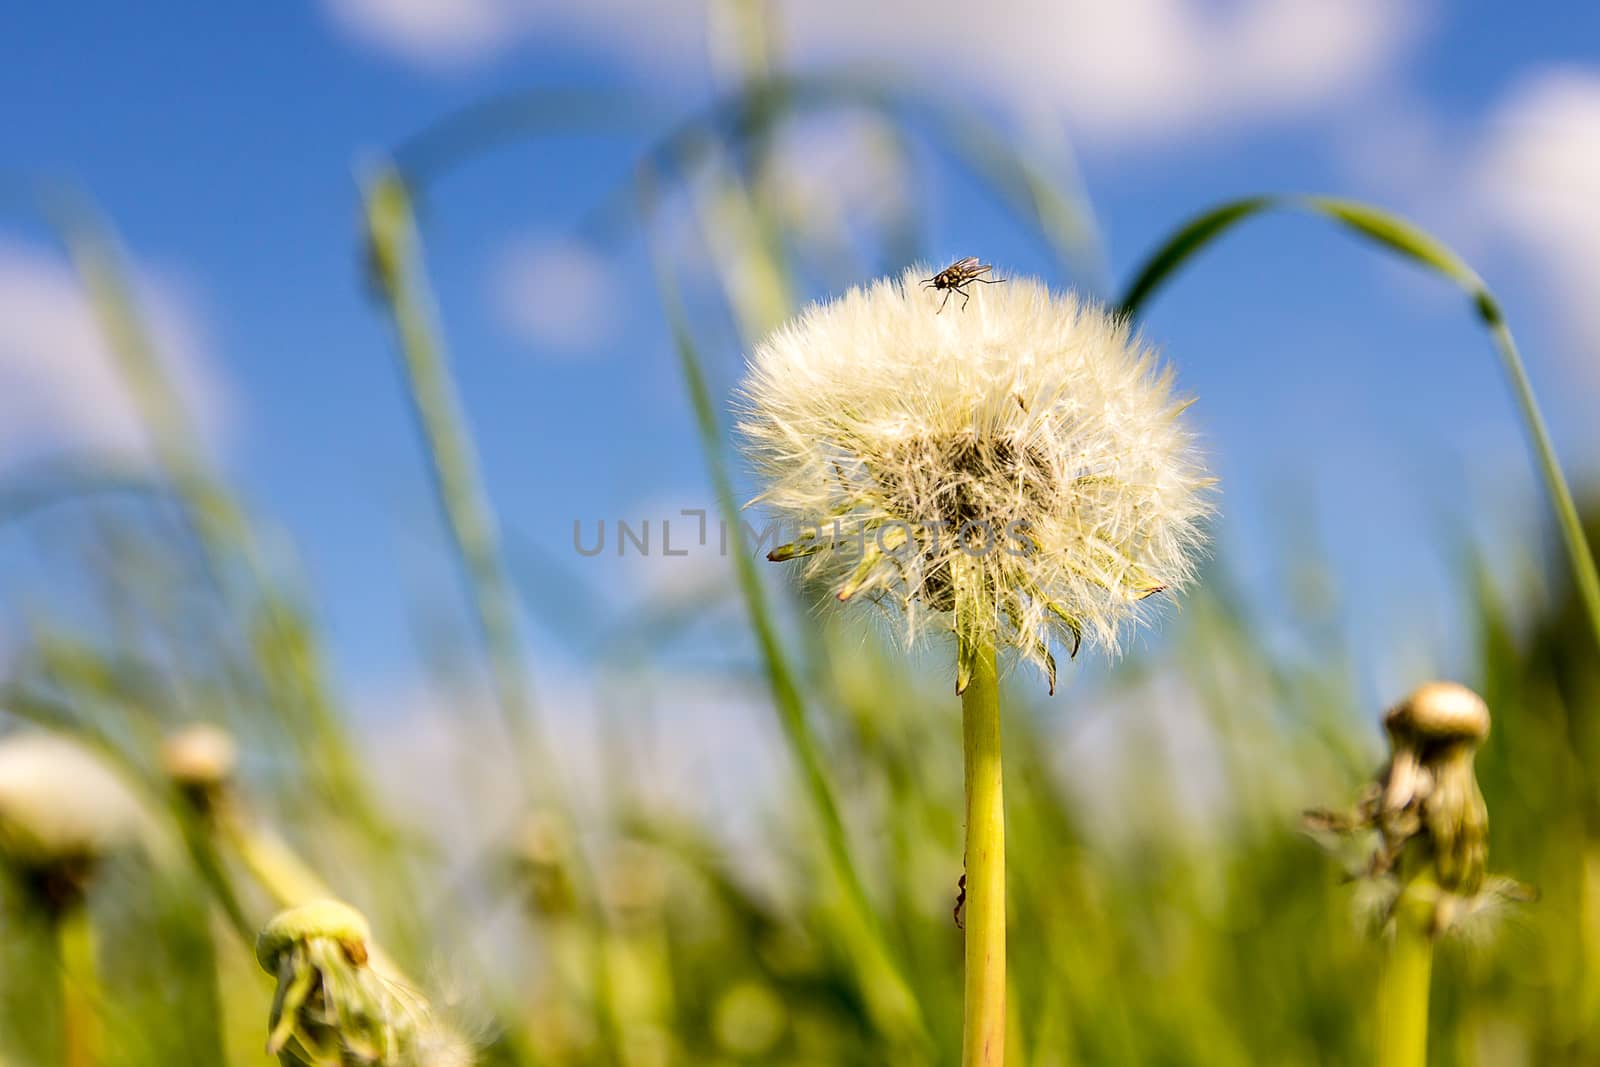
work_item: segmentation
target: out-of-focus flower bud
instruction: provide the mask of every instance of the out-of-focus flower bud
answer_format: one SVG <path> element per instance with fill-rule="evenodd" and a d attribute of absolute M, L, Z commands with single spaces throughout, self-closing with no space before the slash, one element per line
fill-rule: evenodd
<path fill-rule="evenodd" d="M 137 837 L 143 813 L 128 787 L 105 762 L 81 745 L 57 734 L 27 733 L 0 739 L 0 860 L 15 869 L 51 909 L 63 909 L 79 903 L 99 860 L 114 848 Z"/>
<path fill-rule="evenodd" d="M 185 727 L 169 736 L 162 744 L 160 755 L 161 766 L 167 777 L 197 811 L 208 815 L 220 806 L 237 766 L 238 747 L 231 734 L 217 725 L 200 723 Z"/>
<path fill-rule="evenodd" d="M 371 965 L 370 931 L 366 920 L 356 909 L 337 901 L 321 900 L 285 911 L 274 917 L 259 934 L 255 950 L 259 965 L 278 980 L 269 1020 L 268 1052 L 277 1055 L 284 1067 L 406 1065 L 427 1017 L 425 1003 L 392 977 L 378 974 Z"/>
<path fill-rule="evenodd" d="M 1490 713 L 1484 701 L 1470 689 L 1451 682 L 1431 682 L 1421 686 L 1385 714 L 1384 723 L 1390 746 L 1390 757 L 1353 816 L 1313 812 L 1308 818 L 1316 827 L 1345 833 L 1376 830 L 1379 842 L 1362 873 L 1387 885 L 1386 899 L 1396 900 L 1403 885 L 1427 886 L 1432 904 L 1431 932 L 1437 937 L 1459 917 L 1484 912 L 1491 901 L 1479 899 L 1488 895 L 1498 899 L 1526 897 L 1526 890 L 1505 879 L 1486 879 L 1488 812 L 1474 774 L 1474 756 L 1490 732 Z"/>
<path fill-rule="evenodd" d="M 1455 683 L 1435 682 L 1422 686 L 1388 712 L 1384 722 L 1390 737 L 1392 754 L 1384 789 L 1380 825 L 1390 850 L 1404 849 L 1408 841 L 1417 840 L 1431 861 L 1438 884 L 1445 892 L 1471 897 L 1483 886 L 1487 857 L 1488 812 L 1474 775 L 1474 754 L 1490 731 L 1489 709 L 1476 693 Z"/>
<path fill-rule="evenodd" d="M 510 862 L 516 877 L 523 882 L 531 908 L 539 916 L 549 918 L 571 913 L 576 901 L 572 872 L 575 846 L 566 822 L 557 814 L 547 811 L 535 811 L 528 816 L 512 847 Z"/>

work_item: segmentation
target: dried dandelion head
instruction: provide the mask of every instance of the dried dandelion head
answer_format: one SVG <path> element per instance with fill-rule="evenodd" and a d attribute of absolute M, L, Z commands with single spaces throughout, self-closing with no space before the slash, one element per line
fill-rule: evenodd
<path fill-rule="evenodd" d="M 1467 918 L 1495 914 L 1505 902 L 1528 899 L 1529 891 L 1514 881 L 1487 875 L 1488 811 L 1475 777 L 1474 756 L 1491 729 L 1487 704 L 1475 692 L 1454 682 L 1430 682 L 1415 690 L 1385 714 L 1384 723 L 1390 746 L 1390 758 L 1368 787 L 1357 810 L 1349 816 L 1318 812 L 1309 815 L 1313 827 L 1342 833 L 1375 832 L 1377 843 L 1358 875 L 1380 888 L 1387 919 L 1404 883 L 1425 888 L 1431 910 L 1430 932 L 1437 937 Z"/>
<path fill-rule="evenodd" d="M 774 560 L 803 559 L 807 576 L 827 583 L 839 599 L 869 598 L 896 611 L 911 639 L 933 619 L 972 642 L 988 633 L 1054 675 L 1053 644 L 1075 653 L 1085 639 L 1114 652 L 1127 625 L 1139 619 L 1154 595 L 1181 589 L 1193 579 L 1210 484 L 1182 416 L 1187 404 L 1175 395 L 1170 370 L 1114 315 L 1027 278 L 974 287 L 969 304 L 940 311 L 941 294 L 918 286 L 926 271 L 915 269 L 808 309 L 758 346 L 742 389 L 741 438 L 765 487 L 757 498 L 794 538 L 768 555 Z"/>
<path fill-rule="evenodd" d="M 257 938 L 256 957 L 262 968 L 276 977 L 277 987 L 269 1019 L 268 1053 L 276 1054 L 285 1067 L 369 1067 L 401 1067 L 420 1062 L 414 1057 L 432 1030 L 425 1001 L 394 978 L 373 969 L 368 923 L 356 909 L 337 901 L 323 899 L 279 913 L 263 929 Z"/>
<path fill-rule="evenodd" d="M 1426 845 L 1441 889 L 1470 898 L 1483 886 L 1487 859 L 1488 811 L 1474 774 L 1474 753 L 1489 734 L 1489 709 L 1477 694 L 1461 685 L 1435 681 L 1419 688 L 1385 715 L 1385 727 L 1390 739 L 1391 758 L 1385 770 L 1379 820 L 1380 831 L 1395 850 L 1419 834 Z"/>
<path fill-rule="evenodd" d="M 545 919 L 571 915 L 575 909 L 576 899 L 572 868 L 576 846 L 567 823 L 555 811 L 539 809 L 530 813 L 524 821 L 506 858 L 509 875 L 524 889 L 528 904 L 535 915 Z"/>

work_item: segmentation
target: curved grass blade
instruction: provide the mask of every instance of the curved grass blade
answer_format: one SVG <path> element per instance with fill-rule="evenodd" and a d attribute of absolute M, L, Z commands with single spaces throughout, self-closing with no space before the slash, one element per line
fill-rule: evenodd
<path fill-rule="evenodd" d="M 944 104 L 882 78 L 850 72 L 828 72 L 797 77 L 778 76 L 753 82 L 713 103 L 707 110 L 682 123 L 647 152 L 643 164 L 658 174 L 684 179 L 726 147 L 735 151 L 766 141 L 778 124 L 799 114 L 857 107 L 878 114 L 898 127 L 907 118 L 923 120 L 939 135 L 938 141 L 961 163 L 993 188 L 1002 206 L 1039 234 L 1067 270 L 1086 266 L 1092 275 L 1099 270 L 1098 231 L 1081 188 L 1066 196 L 1058 190 L 1060 178 L 995 133 L 981 117 L 955 104 Z M 613 229 L 637 206 L 637 199 L 624 187 L 605 197 L 583 228 L 605 232 Z"/>
<path fill-rule="evenodd" d="M 536 727 L 528 670 L 522 656 L 515 597 L 501 552 L 498 525 L 486 494 L 431 307 L 431 296 L 421 264 L 410 189 L 393 166 L 380 170 L 366 187 L 364 200 L 368 263 L 373 281 L 393 325 L 414 414 L 425 445 L 438 504 L 452 536 L 487 655 L 499 710 L 524 781 L 556 796 L 555 763 Z"/>
<path fill-rule="evenodd" d="M 1243 219 L 1273 207 L 1275 202 L 1273 197 L 1257 197 L 1230 202 L 1198 215 L 1177 230 L 1148 258 L 1127 287 L 1117 308 L 1130 318 L 1136 315 L 1147 299 L 1158 288 L 1189 259 L 1217 237 Z"/>
<path fill-rule="evenodd" d="M 170 489 L 147 471 L 112 457 L 86 457 L 44 464 L 17 477 L 0 482 L 0 526 L 25 520 L 32 515 L 66 503 L 77 503 L 104 497 L 122 497 L 153 504 L 170 503 Z"/>
<path fill-rule="evenodd" d="M 1270 211 L 1302 211 L 1330 219 L 1365 240 L 1441 275 L 1467 293 L 1501 360 L 1553 509 L 1583 607 L 1596 640 L 1600 644 L 1600 573 L 1521 357 L 1498 302 L 1479 275 L 1446 245 L 1404 219 L 1362 202 L 1322 196 L 1260 196 L 1229 202 L 1201 214 L 1175 231 L 1146 261 L 1127 288 L 1118 308 L 1130 318 L 1195 255 L 1243 220 Z"/>
<path fill-rule="evenodd" d="M 881 1018 L 921 1055 L 932 1045 L 917 1004 L 874 915 L 852 855 L 839 806 L 823 763 L 822 753 L 809 724 L 802 694 L 780 643 L 774 617 L 753 561 L 741 544 L 731 550 L 738 581 L 763 660 L 772 697 L 788 746 L 797 759 L 806 793 L 822 825 L 823 837 L 831 862 L 846 891 L 866 958 L 861 961 L 864 994 L 875 1006 Z M 723 437 L 695 342 L 670 269 L 652 243 L 657 286 L 694 411 L 697 430 L 722 517 L 731 530 L 742 530 L 741 514 L 723 455 Z M 651 215 L 654 193 L 649 168 L 641 171 L 639 196 L 644 217 Z"/>
<path fill-rule="evenodd" d="M 648 128 L 657 117 L 653 102 L 640 94 L 622 91 L 574 89 L 541 89 L 494 96 L 449 114 L 398 144 L 391 155 L 394 166 L 404 175 L 408 187 L 418 192 L 457 166 L 496 147 L 536 135 L 614 133 L 638 132 Z"/>

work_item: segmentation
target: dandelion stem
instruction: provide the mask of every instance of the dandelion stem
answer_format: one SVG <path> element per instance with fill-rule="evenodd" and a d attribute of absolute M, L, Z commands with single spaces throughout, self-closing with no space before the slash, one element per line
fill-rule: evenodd
<path fill-rule="evenodd" d="M 309 865 L 283 840 L 274 834 L 248 826 L 237 818 L 228 818 L 219 823 L 219 836 L 231 844 L 240 862 L 279 910 L 292 910 L 323 900 L 334 899 L 338 896 Z M 368 946 L 374 966 L 379 970 L 397 977 L 403 976 L 401 969 L 376 943 Z"/>
<path fill-rule="evenodd" d="M 314 901 L 335 896 L 322 880 L 280 839 L 231 821 L 221 830 L 233 846 L 241 862 L 279 910 L 299 907 Z"/>
<path fill-rule="evenodd" d="M 966 809 L 965 887 L 965 961 L 963 1067 L 999 1067 L 1003 1064 L 1006 1028 L 1006 935 L 1005 842 L 999 705 L 995 650 L 991 630 L 971 656 L 971 676 L 962 697 Z"/>
<path fill-rule="evenodd" d="M 101 1043 L 100 1024 L 98 1016 L 99 991 L 92 929 L 87 908 L 80 902 L 66 907 L 55 921 L 58 942 L 62 995 L 63 1044 L 62 1059 L 63 1067 L 93 1067 L 98 1062 Z"/>
<path fill-rule="evenodd" d="M 1409 881 L 1396 904 L 1393 937 L 1385 959 L 1378 988 L 1377 1018 L 1378 1024 L 1376 1067 L 1426 1067 L 1429 1003 L 1433 943 L 1430 928 L 1434 885 L 1430 875 L 1420 873 Z"/>

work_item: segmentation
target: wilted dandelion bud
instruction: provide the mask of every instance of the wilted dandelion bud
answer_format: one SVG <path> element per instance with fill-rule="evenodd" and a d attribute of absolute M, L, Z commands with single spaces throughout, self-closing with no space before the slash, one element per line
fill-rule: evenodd
<path fill-rule="evenodd" d="M 551 917 L 570 913 L 576 901 L 571 868 L 574 844 L 566 822 L 554 812 L 541 810 L 531 813 L 524 822 L 509 858 L 515 874 L 524 883 L 530 907 L 540 916 Z"/>
<path fill-rule="evenodd" d="M 941 306 L 942 295 L 918 286 L 926 271 L 913 270 L 810 308 L 757 346 L 742 389 L 741 437 L 764 486 L 758 497 L 792 538 L 768 554 L 774 560 L 802 559 L 807 577 L 826 583 L 841 602 L 864 597 L 894 610 L 913 639 L 932 617 L 967 644 L 989 634 L 1044 669 L 1054 685 L 1053 643 L 1075 654 L 1084 639 L 1114 650 L 1126 625 L 1140 617 L 1152 596 L 1184 587 L 1193 577 L 1210 486 L 1174 392 L 1171 374 L 1120 318 L 1024 277 L 972 286 L 970 305 Z"/>
<path fill-rule="evenodd" d="M 1467 688 L 1452 683 L 1435 682 L 1422 686 L 1384 717 L 1391 744 L 1391 760 L 1385 776 L 1380 826 L 1390 848 L 1402 848 L 1409 836 L 1421 832 L 1442 890 L 1472 897 L 1483 884 L 1487 854 L 1488 814 L 1474 774 L 1474 754 L 1489 732 L 1489 711 L 1479 696 Z"/>
<path fill-rule="evenodd" d="M 56 734 L 28 733 L 0 739 L 0 861 L 13 868 L 51 910 L 64 909 L 79 903 L 98 861 L 113 848 L 136 837 L 142 819 L 139 805 L 123 781 L 99 758 L 80 745 Z"/>
<path fill-rule="evenodd" d="M 219 726 L 201 723 L 186 727 L 169 736 L 161 745 L 160 762 L 165 774 L 197 811 L 208 814 L 217 808 L 234 773 L 238 759 L 238 747 L 231 734 Z"/>
<path fill-rule="evenodd" d="M 358 911 L 338 901 L 322 900 L 281 912 L 263 928 L 256 942 L 256 958 L 264 970 L 276 977 L 277 987 L 270 1015 L 267 1049 L 287 1067 L 381 1065 L 388 1067 L 415 1063 L 419 1035 L 427 1032 L 426 1004 L 394 978 L 377 973 L 372 966 L 369 925 Z"/>
<path fill-rule="evenodd" d="M 1390 758 L 1352 818 L 1313 812 L 1312 821 L 1320 826 L 1346 832 L 1368 829 L 1377 832 L 1378 844 L 1370 858 L 1365 874 L 1390 883 L 1392 900 L 1402 884 L 1422 876 L 1433 897 L 1432 933 L 1443 933 L 1458 916 L 1480 912 L 1493 898 L 1513 898 L 1526 893 L 1512 881 L 1486 878 L 1488 812 L 1474 773 L 1474 754 L 1490 732 L 1490 714 L 1484 701 L 1473 691 L 1455 683 L 1433 682 L 1423 685 L 1386 713 L 1384 723 L 1390 746 Z"/>

